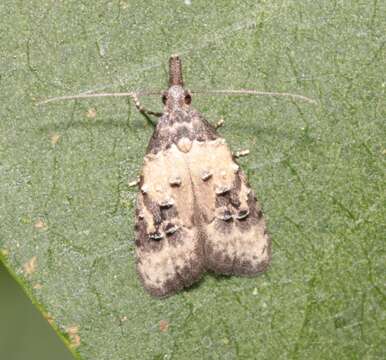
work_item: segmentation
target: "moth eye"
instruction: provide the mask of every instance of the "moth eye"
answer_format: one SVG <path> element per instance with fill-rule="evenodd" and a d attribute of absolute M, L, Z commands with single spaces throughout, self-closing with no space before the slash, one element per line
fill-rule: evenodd
<path fill-rule="evenodd" d="M 166 104 L 167 100 L 167 95 L 168 94 L 164 93 L 162 95 L 162 100 L 163 104 Z"/>
<path fill-rule="evenodd" d="M 187 105 L 191 104 L 192 98 L 190 93 L 189 92 L 185 92 L 184 100 L 186 104 L 189 104 Z"/>

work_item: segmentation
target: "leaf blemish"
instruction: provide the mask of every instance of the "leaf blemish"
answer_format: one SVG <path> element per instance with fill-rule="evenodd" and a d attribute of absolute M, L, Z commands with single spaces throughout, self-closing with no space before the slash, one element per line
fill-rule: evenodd
<path fill-rule="evenodd" d="M 67 327 L 66 331 L 69 337 L 70 341 L 70 345 L 75 348 L 79 346 L 81 342 L 81 339 L 78 333 L 79 329 L 79 327 L 78 325 L 75 325 Z"/>
<path fill-rule="evenodd" d="M 86 113 L 86 117 L 90 119 L 94 119 L 96 116 L 97 112 L 95 108 L 90 108 Z"/>
<path fill-rule="evenodd" d="M 54 320 L 53 316 L 49 313 L 46 313 L 42 315 L 44 316 L 44 317 L 52 327 L 53 323 L 54 325 Z"/>
<path fill-rule="evenodd" d="M 58 142 L 60 138 L 60 135 L 57 133 L 52 133 L 50 136 L 50 140 L 52 145 L 56 145 Z"/>
<path fill-rule="evenodd" d="M 30 275 L 36 271 L 37 263 L 37 257 L 35 256 L 34 255 L 31 259 L 26 262 L 23 266 L 24 273 L 27 275 Z"/>
<path fill-rule="evenodd" d="M 49 227 L 48 226 L 45 222 L 44 219 L 40 218 L 38 218 L 35 223 L 34 225 L 35 229 L 41 230 L 45 230 Z"/>
<path fill-rule="evenodd" d="M 159 328 L 161 332 L 167 332 L 169 327 L 169 322 L 166 320 L 161 320 L 159 323 Z"/>

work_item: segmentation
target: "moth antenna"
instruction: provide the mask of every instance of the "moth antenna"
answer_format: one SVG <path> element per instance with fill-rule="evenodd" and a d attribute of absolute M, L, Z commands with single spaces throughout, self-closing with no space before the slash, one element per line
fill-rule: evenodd
<path fill-rule="evenodd" d="M 49 98 L 45 100 L 39 102 L 35 105 L 41 105 L 46 104 L 52 102 L 67 100 L 85 99 L 87 98 L 108 97 L 129 97 L 133 98 L 137 94 L 133 92 L 125 92 L 121 93 L 90 93 L 74 95 L 68 95 L 56 97 Z"/>
<path fill-rule="evenodd" d="M 163 115 L 163 113 L 150 111 L 144 108 L 140 103 L 138 96 L 146 96 L 159 95 L 159 93 L 151 92 L 138 93 L 132 92 L 123 92 L 119 93 L 92 93 L 73 95 L 62 96 L 50 98 L 37 103 L 37 105 L 47 104 L 47 103 L 66 100 L 71 100 L 92 98 L 107 97 L 130 97 L 133 101 L 138 111 L 142 113 L 159 117 Z"/>
<path fill-rule="evenodd" d="M 85 93 L 74 95 L 68 95 L 56 97 L 49 98 L 41 101 L 36 104 L 36 105 L 40 105 L 52 102 L 67 100 L 82 99 L 90 98 L 105 97 L 130 97 L 132 98 L 140 96 L 158 96 L 162 93 L 160 92 L 150 91 L 152 92 L 131 92 L 109 93 Z"/>
<path fill-rule="evenodd" d="M 271 92 L 251 90 L 246 89 L 236 90 L 228 89 L 230 90 L 219 90 L 197 91 L 192 91 L 192 93 L 197 94 L 203 94 L 226 95 L 249 95 L 264 96 L 283 97 L 287 97 L 291 98 L 295 100 L 300 100 L 314 104 L 318 103 L 314 100 L 305 96 L 297 94 L 276 92 Z"/>

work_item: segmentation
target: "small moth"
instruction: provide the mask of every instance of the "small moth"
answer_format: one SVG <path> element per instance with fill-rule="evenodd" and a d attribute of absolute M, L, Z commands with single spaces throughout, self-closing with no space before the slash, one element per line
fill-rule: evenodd
<path fill-rule="evenodd" d="M 148 146 L 139 183 L 140 190 L 137 200 L 135 234 L 137 271 L 146 290 L 155 296 L 162 297 L 170 295 L 197 282 L 205 271 L 212 271 L 219 274 L 247 276 L 252 276 L 266 270 L 271 258 L 271 243 L 261 208 L 243 173 L 225 141 L 200 113 L 191 106 L 192 94 L 184 88 L 181 64 L 179 56 L 172 56 L 169 61 L 169 88 L 163 94 L 164 111 L 158 122 Z"/>
<path fill-rule="evenodd" d="M 169 88 L 161 95 L 164 106 L 163 114 L 146 110 L 140 104 L 136 93 L 84 94 L 47 99 L 44 103 L 58 100 L 113 96 L 130 96 L 141 113 L 159 116 L 159 120 L 149 143 L 139 181 L 135 225 L 136 265 L 138 274 L 145 289 L 154 297 L 166 297 L 192 285 L 207 271 L 225 275 L 254 276 L 266 270 L 271 260 L 271 241 L 266 228 L 266 224 L 261 208 L 242 171 L 236 161 L 237 156 L 247 155 L 247 151 L 233 155 L 225 141 L 217 132 L 216 127 L 207 122 L 200 113 L 191 106 L 192 94 L 184 88 L 181 61 L 177 55 L 172 55 L 169 61 Z M 241 94 L 286 96 L 314 103 L 313 100 L 300 95 L 285 93 L 271 93 L 252 90 L 220 90 L 207 92 L 221 94 Z"/>

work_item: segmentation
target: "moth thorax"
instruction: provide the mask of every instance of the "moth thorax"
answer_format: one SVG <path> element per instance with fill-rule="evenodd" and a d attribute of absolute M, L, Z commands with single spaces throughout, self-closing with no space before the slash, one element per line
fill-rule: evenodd
<path fill-rule="evenodd" d="M 189 138 L 185 137 L 182 138 L 178 140 L 177 146 L 180 151 L 185 153 L 189 152 L 192 146 L 192 142 Z"/>

